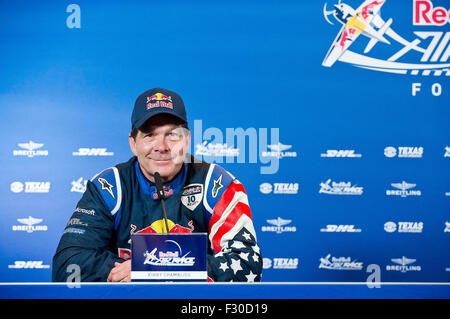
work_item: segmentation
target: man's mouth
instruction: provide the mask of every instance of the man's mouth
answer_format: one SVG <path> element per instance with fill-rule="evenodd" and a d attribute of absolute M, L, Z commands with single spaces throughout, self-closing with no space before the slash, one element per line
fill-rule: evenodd
<path fill-rule="evenodd" d="M 172 158 L 148 158 L 151 160 L 155 162 L 159 162 L 163 163 L 172 161 Z"/>

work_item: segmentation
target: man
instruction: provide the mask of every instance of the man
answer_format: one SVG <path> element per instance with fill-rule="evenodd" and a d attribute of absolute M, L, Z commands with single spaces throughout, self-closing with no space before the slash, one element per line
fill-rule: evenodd
<path fill-rule="evenodd" d="M 132 131 L 129 136 L 130 147 L 135 156 L 127 162 L 104 170 L 88 181 L 86 189 L 64 231 L 53 260 L 52 281 L 66 281 L 73 268 L 68 266 L 75 264 L 81 268 L 81 281 L 130 281 L 131 265 L 130 236 L 135 233 L 161 233 L 166 231 L 166 225 L 163 220 L 161 204 L 156 192 L 154 174 L 158 171 L 163 182 L 169 233 L 207 232 L 209 240 L 208 255 L 208 281 L 257 281 L 261 280 L 262 260 L 257 243 L 246 192 L 240 182 L 220 166 L 203 162 L 187 154 L 191 136 L 188 129 L 184 103 L 179 95 L 169 90 L 155 88 L 145 92 L 137 98 L 132 115 Z"/>

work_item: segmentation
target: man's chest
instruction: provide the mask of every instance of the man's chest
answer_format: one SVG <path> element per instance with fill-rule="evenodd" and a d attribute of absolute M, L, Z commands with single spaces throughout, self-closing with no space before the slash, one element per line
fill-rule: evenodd
<path fill-rule="evenodd" d="M 124 258 L 121 254 L 121 250 L 129 251 L 132 235 L 138 233 L 162 233 L 166 232 L 166 222 L 164 218 L 161 201 L 140 196 L 128 201 L 122 208 L 120 212 L 121 216 L 115 216 L 121 220 L 116 229 L 116 247 L 119 247 L 119 256 Z M 164 202 L 167 218 L 168 233 L 181 233 L 208 232 L 208 219 L 202 204 L 203 199 L 200 193 L 195 190 L 189 188 L 187 192 L 182 192 L 169 196 Z"/>

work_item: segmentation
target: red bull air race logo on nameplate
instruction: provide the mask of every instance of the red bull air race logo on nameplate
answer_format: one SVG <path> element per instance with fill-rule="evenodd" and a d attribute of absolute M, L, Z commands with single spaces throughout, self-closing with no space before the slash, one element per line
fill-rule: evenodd
<path fill-rule="evenodd" d="M 207 247 L 207 233 L 196 233 L 194 234 L 133 234 L 131 239 L 132 263 L 131 277 L 132 281 L 197 281 L 206 282 L 207 278 L 207 263 L 206 259 Z"/>

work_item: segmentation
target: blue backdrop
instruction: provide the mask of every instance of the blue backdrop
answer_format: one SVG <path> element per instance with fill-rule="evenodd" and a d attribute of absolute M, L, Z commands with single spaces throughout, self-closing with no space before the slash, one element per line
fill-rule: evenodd
<path fill-rule="evenodd" d="M 450 275 L 450 221 L 449 42 L 448 1 L 434 0 L 428 11 L 413 1 L 387 0 L 379 13 L 383 20 L 393 19 L 390 30 L 423 50 L 417 50 L 385 34 L 390 44 L 378 42 L 370 52 L 364 53 L 369 38 L 361 34 L 347 50 L 373 58 L 377 67 L 360 62 L 347 52 L 329 68 L 321 65 L 342 26 L 332 15 L 323 16 L 337 3 L 314 1 L 79 1 L 75 3 L 60 1 L 2 1 L 0 8 L 0 99 L 1 135 L 0 282 L 50 281 L 52 257 L 64 228 L 82 194 L 85 182 L 101 170 L 127 160 L 132 156 L 128 143 L 131 114 L 135 98 L 149 88 L 162 87 L 178 92 L 186 103 L 192 136 L 191 152 L 206 160 L 217 162 L 241 180 L 247 191 L 255 227 L 264 260 L 263 281 L 365 281 L 370 274 L 379 274 L 381 281 L 448 282 Z M 346 4 L 357 10 L 363 0 L 348 0 Z M 382 62 L 390 59 L 398 64 L 389 69 Z M 418 22 L 414 20 L 414 8 L 420 9 Z M 432 13 L 439 5 L 443 11 Z M 445 11 L 447 18 L 437 18 Z"/>

